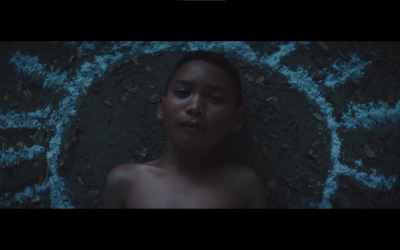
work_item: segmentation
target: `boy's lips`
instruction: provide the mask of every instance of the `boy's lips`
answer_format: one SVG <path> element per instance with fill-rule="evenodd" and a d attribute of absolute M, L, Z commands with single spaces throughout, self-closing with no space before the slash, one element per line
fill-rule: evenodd
<path fill-rule="evenodd" d="M 188 128 L 192 130 L 205 130 L 205 127 L 199 123 L 197 122 L 188 121 L 180 123 L 181 126 Z"/>

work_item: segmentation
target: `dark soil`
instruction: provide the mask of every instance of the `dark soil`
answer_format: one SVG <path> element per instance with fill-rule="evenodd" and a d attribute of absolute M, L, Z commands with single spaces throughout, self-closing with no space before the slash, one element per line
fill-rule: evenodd
<path fill-rule="evenodd" d="M 105 179 L 109 171 L 118 164 L 130 162 L 145 162 L 159 157 L 164 148 L 164 132 L 160 122 L 156 120 L 157 97 L 164 92 L 166 80 L 175 64 L 184 53 L 177 48 L 173 51 L 135 55 L 135 60 L 120 60 L 106 70 L 104 76 L 93 81 L 85 96 L 81 96 L 76 116 L 64 133 L 59 162 L 59 173 L 65 179 L 72 205 L 77 208 L 100 208 Z M 330 133 L 312 114 L 320 111 L 318 106 L 308 100 L 306 94 L 293 89 L 282 76 L 273 71 L 267 66 L 257 66 L 237 56 L 230 56 L 242 74 L 244 100 L 248 118 L 245 130 L 234 137 L 227 157 L 253 167 L 263 180 L 268 195 L 266 199 L 271 208 L 313 208 L 320 202 L 325 182 L 332 167 L 330 156 Z M 400 42 L 326 42 L 331 52 L 327 53 L 314 42 L 306 49 L 299 45 L 295 53 L 283 59 L 282 63 L 293 69 L 300 65 L 309 65 L 310 71 L 330 66 L 326 58 L 336 58 L 353 53 L 363 56 L 363 60 L 372 60 L 360 82 L 348 83 L 335 87 L 335 91 L 322 87 L 327 101 L 333 104 L 337 121 L 346 110 L 349 102 L 359 103 L 384 100 L 392 107 L 400 100 Z M 400 208 L 400 184 L 400 132 L 397 125 L 384 124 L 369 130 L 362 128 L 350 130 L 338 129 L 339 136 L 342 140 L 343 163 L 350 165 L 357 159 L 361 159 L 366 173 L 373 169 L 385 176 L 396 176 L 397 180 L 391 189 L 387 191 L 368 187 L 350 177 L 340 177 L 338 190 L 331 200 L 333 208 Z M 51 96 L 44 94 L 39 80 L 33 81 L 15 71 L 7 61 L 16 50 L 38 56 L 42 62 L 64 69 L 72 70 L 79 68 L 83 61 L 90 61 L 97 52 L 107 48 L 107 43 L 99 43 L 95 51 L 91 51 L 69 62 L 71 55 L 77 55 L 76 45 L 64 43 L 36 42 L 0 42 L 0 107 L 2 115 L 10 110 L 30 112 L 52 103 L 56 104 L 63 92 Z M 18 165 L 0 169 L 0 194 L 11 193 L 43 180 L 47 167 L 44 153 L 37 159 L 22 162 Z M 0 130 L 4 149 L 21 141 L 28 146 L 36 143 L 29 139 L 38 130 L 24 129 Z M 272 42 L 248 42 L 253 50 L 265 54 L 271 54 L 278 49 Z M 15 85 L 21 79 L 28 85 L 34 98 L 29 104 Z M 45 198 L 39 202 L 28 201 L 22 204 L 14 204 L 10 207 L 49 207 L 49 201 Z M 371 159 L 360 149 L 367 143 L 372 146 L 376 156 Z M 41 145 L 47 145 L 52 132 L 43 127 Z M 315 149 L 318 159 L 308 153 L 317 139 L 320 143 Z M 265 81 L 256 84 L 256 78 L 265 75 Z M 7 92 L 8 100 L 4 101 L 3 96 Z M 270 97 L 277 97 L 268 101 L 264 100 Z"/>

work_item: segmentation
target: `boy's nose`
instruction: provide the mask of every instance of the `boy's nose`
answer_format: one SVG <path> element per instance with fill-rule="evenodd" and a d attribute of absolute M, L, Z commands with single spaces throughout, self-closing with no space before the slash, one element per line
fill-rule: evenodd
<path fill-rule="evenodd" d="M 203 116 L 204 114 L 204 105 L 202 100 L 201 97 L 197 96 L 193 96 L 192 99 L 191 97 L 185 111 L 187 115 L 192 116 Z"/>

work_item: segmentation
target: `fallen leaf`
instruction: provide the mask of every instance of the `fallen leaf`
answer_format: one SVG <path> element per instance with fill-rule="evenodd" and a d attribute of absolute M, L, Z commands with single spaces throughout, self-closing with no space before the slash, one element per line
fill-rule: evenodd
<path fill-rule="evenodd" d="M 378 54 L 374 51 L 371 50 L 370 52 L 373 56 L 378 57 Z"/>
<path fill-rule="evenodd" d="M 310 155 L 310 156 L 314 154 L 314 150 L 312 148 L 310 151 L 309 149 L 308 155 Z"/>
<path fill-rule="evenodd" d="M 126 103 L 128 99 L 129 93 L 126 93 L 122 96 L 121 101 L 121 102 Z"/>
<path fill-rule="evenodd" d="M 374 158 L 375 157 L 375 153 L 371 149 L 368 144 L 365 144 L 364 147 L 364 151 L 366 155 L 370 158 Z"/>
<path fill-rule="evenodd" d="M 40 185 L 44 180 L 45 179 L 43 175 L 40 175 L 38 181 Z"/>
<path fill-rule="evenodd" d="M 320 143 L 319 140 L 315 140 L 312 144 L 312 146 L 314 149 L 319 146 Z"/>
<path fill-rule="evenodd" d="M 357 95 L 359 101 L 361 102 L 365 102 L 366 100 L 366 96 L 362 93 L 358 93 L 358 97 Z"/>
<path fill-rule="evenodd" d="M 366 205 L 368 205 L 369 208 L 373 208 L 374 207 L 373 203 L 369 201 L 365 201 Z"/>
<path fill-rule="evenodd" d="M 364 150 L 360 147 L 355 147 L 355 152 L 358 154 L 363 154 L 364 152 Z"/>
<path fill-rule="evenodd" d="M 112 107 L 112 104 L 107 100 L 105 100 L 104 103 L 106 105 L 109 107 Z"/>
<path fill-rule="evenodd" d="M 69 59 L 68 62 L 68 64 L 71 64 L 72 60 L 73 62 L 74 56 L 73 54 Z"/>
<path fill-rule="evenodd" d="M 393 105 L 394 104 L 394 100 L 392 95 L 389 93 L 387 96 L 387 98 L 390 104 Z"/>
<path fill-rule="evenodd" d="M 258 77 L 257 76 L 256 83 L 259 84 L 263 83 L 265 79 L 264 75 L 262 75 Z"/>
<path fill-rule="evenodd" d="M 328 60 L 321 59 L 319 58 L 315 58 L 314 61 L 315 65 L 319 68 L 321 69 L 329 67 L 330 64 Z"/>
<path fill-rule="evenodd" d="M 132 57 L 132 62 L 133 60 L 134 64 L 138 64 L 138 62 L 136 58 L 134 57 Z"/>
<path fill-rule="evenodd" d="M 142 152 L 138 154 L 142 157 L 140 158 L 142 158 L 146 157 L 148 149 L 146 146 L 142 151 Z"/>
<path fill-rule="evenodd" d="M 340 56 L 344 59 L 346 59 L 346 56 L 339 50 L 337 51 Z"/>
<path fill-rule="evenodd" d="M 31 198 L 31 203 L 35 203 L 39 201 L 36 197 L 32 199 Z"/>
<path fill-rule="evenodd" d="M 80 184 L 80 185 L 85 186 L 85 182 L 84 184 L 82 177 L 80 176 L 78 177 L 77 178 L 77 179 Z"/>
<path fill-rule="evenodd" d="M 253 136 L 252 140 L 262 149 L 264 153 L 267 153 L 268 151 L 266 143 L 258 139 L 257 137 Z"/>
<path fill-rule="evenodd" d="M 225 48 L 224 49 L 224 45 L 222 45 L 219 47 L 219 51 L 222 52 L 223 52 Z"/>
<path fill-rule="evenodd" d="M 36 132 L 35 133 L 31 138 L 32 138 L 32 139 L 35 143 L 39 140 L 40 132 L 38 131 Z"/>
<path fill-rule="evenodd" d="M 22 141 L 18 141 L 16 144 L 17 147 L 19 147 L 23 145 L 23 142 Z"/>
<path fill-rule="evenodd" d="M 387 53 L 388 58 L 395 62 L 399 62 L 400 61 L 395 55 L 391 53 Z"/>
<path fill-rule="evenodd" d="M 17 83 L 17 89 L 18 91 L 22 91 L 23 86 L 24 82 L 21 80 L 20 79 Z"/>
<path fill-rule="evenodd" d="M 312 113 L 315 118 L 319 121 L 322 122 L 323 120 L 323 116 L 319 113 L 316 112 Z"/>
<path fill-rule="evenodd" d="M 244 73 L 244 76 L 248 82 L 253 83 L 255 81 L 254 77 L 250 74 L 246 73 L 245 75 Z"/>
<path fill-rule="evenodd" d="M 270 180 L 268 183 L 267 187 L 268 191 L 269 191 L 275 188 L 276 186 L 276 182 L 274 180 Z"/>
<path fill-rule="evenodd" d="M 290 150 L 293 148 L 288 144 L 282 144 L 281 147 L 281 149 Z"/>
<path fill-rule="evenodd" d="M 265 102 L 273 101 L 276 102 L 279 100 L 278 97 L 272 96 L 270 97 L 266 99 L 265 98 Z"/>
<path fill-rule="evenodd" d="M 263 152 L 263 153 L 267 154 L 268 150 L 266 145 L 264 144 L 266 143 L 261 143 L 260 146 Z"/>
<path fill-rule="evenodd" d="M 9 97 L 7 90 L 4 94 L 3 98 L 4 102 L 7 102 L 8 101 L 8 97 Z"/>
<path fill-rule="evenodd" d="M 270 132 L 270 135 L 271 137 L 276 139 L 280 137 L 276 134 L 272 132 Z"/>
<path fill-rule="evenodd" d="M 260 142 L 256 136 L 253 136 L 252 141 L 256 143 L 260 143 Z"/>
<path fill-rule="evenodd" d="M 79 138 L 76 134 L 75 132 L 71 139 L 70 141 L 69 148 L 70 149 L 72 149 L 78 142 Z"/>
<path fill-rule="evenodd" d="M 159 95 L 160 96 L 157 92 L 157 94 L 155 94 L 149 97 L 148 101 L 149 99 L 149 103 L 150 102 L 154 104 L 158 103 L 159 99 Z"/>
<path fill-rule="evenodd" d="M 65 178 L 69 178 L 71 175 L 72 174 L 71 171 L 67 173 L 65 177 Z"/>
<path fill-rule="evenodd" d="M 137 93 L 140 89 L 139 88 L 138 86 L 133 87 L 129 86 L 126 86 L 125 89 L 129 92 L 133 94 Z"/>
<path fill-rule="evenodd" d="M 89 197 L 92 199 L 93 199 L 97 198 L 100 193 L 100 191 L 98 190 L 92 190 L 88 192 Z"/>
<path fill-rule="evenodd" d="M 151 82 L 147 82 L 148 86 L 151 88 L 155 88 L 155 84 L 154 86 Z"/>
<path fill-rule="evenodd" d="M 151 70 L 150 66 L 146 65 L 145 68 L 146 71 L 151 72 Z"/>
<path fill-rule="evenodd" d="M 29 89 L 27 89 L 23 91 L 23 93 L 25 97 L 27 103 L 31 103 L 33 98 L 32 95 L 32 94 Z"/>
<path fill-rule="evenodd" d="M 59 167 L 62 167 L 64 164 L 63 160 L 59 165 Z"/>
<path fill-rule="evenodd" d="M 318 44 L 321 49 L 325 52 L 329 52 L 330 50 L 328 46 L 326 45 L 327 44 L 321 41 L 317 41 L 316 43 Z"/>
<path fill-rule="evenodd" d="M 321 161 L 321 160 L 317 154 L 311 154 L 311 156 L 316 162 L 318 165 Z"/>

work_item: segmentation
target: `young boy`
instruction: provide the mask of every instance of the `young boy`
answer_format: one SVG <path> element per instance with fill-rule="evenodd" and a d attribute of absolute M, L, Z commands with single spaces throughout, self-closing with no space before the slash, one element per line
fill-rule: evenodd
<path fill-rule="evenodd" d="M 163 124 L 166 133 L 165 150 L 159 159 L 145 163 L 125 164 L 120 165 L 111 170 L 106 179 L 103 204 L 105 208 L 266 208 L 266 199 L 263 185 L 256 174 L 250 167 L 235 163 L 222 163 L 219 158 L 218 149 L 231 132 L 237 132 L 241 130 L 245 121 L 245 113 L 241 105 L 242 92 L 239 74 L 236 68 L 220 54 L 212 52 L 201 51 L 189 52 L 176 66 L 168 80 L 165 96 L 160 97 L 158 103 L 157 117 Z"/>

